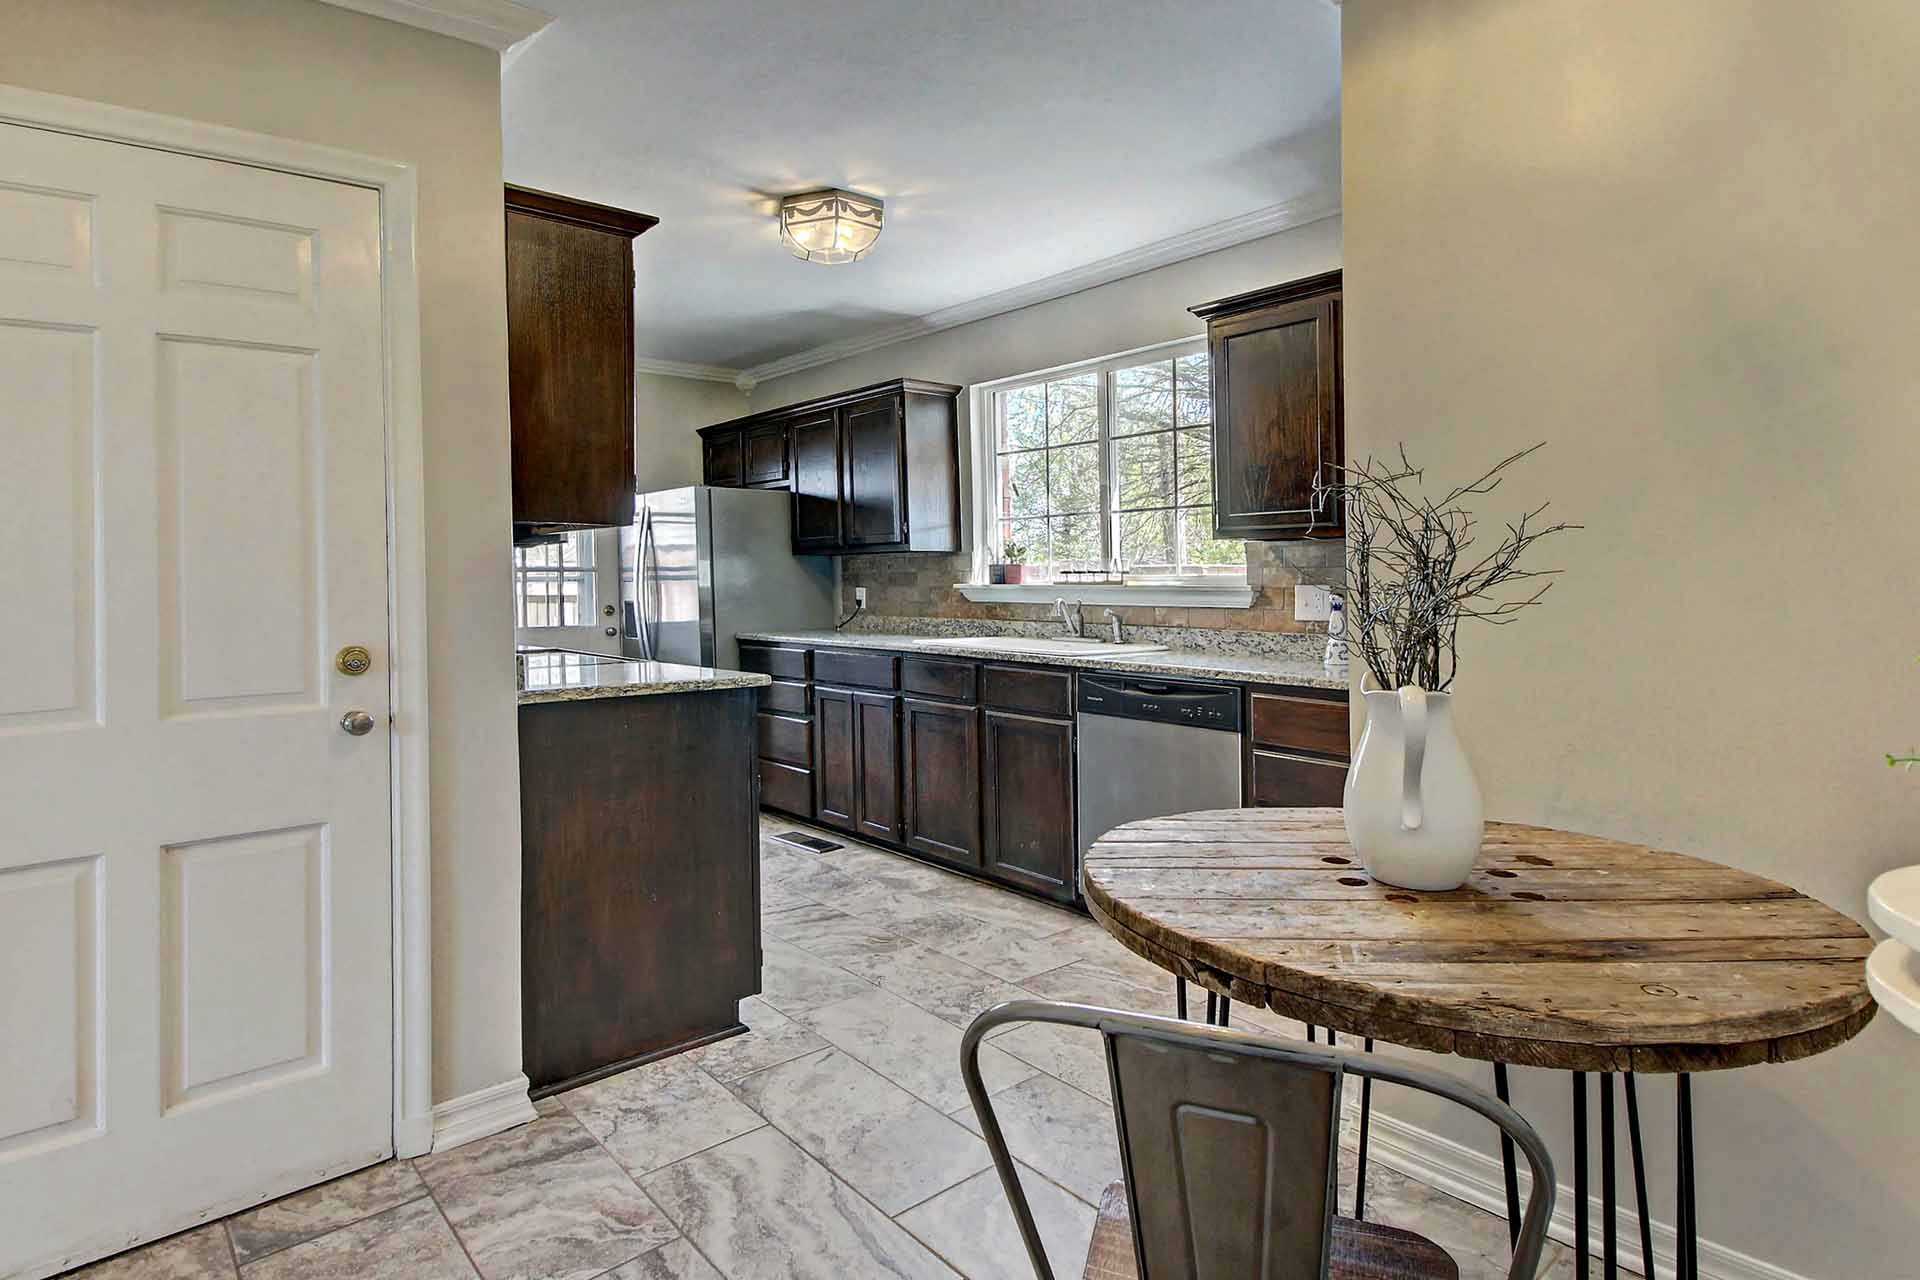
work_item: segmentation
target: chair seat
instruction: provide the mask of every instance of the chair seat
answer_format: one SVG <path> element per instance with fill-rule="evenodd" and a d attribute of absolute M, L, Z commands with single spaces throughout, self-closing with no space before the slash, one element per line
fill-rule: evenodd
<path fill-rule="evenodd" d="M 1329 1274 L 1330 1280 L 1459 1280 L 1458 1264 L 1442 1248 L 1419 1234 L 1371 1222 L 1334 1217 Z M 1140 1280 L 1134 1253 L 1130 1215 L 1124 1182 L 1114 1182 L 1103 1195 L 1082 1280 Z"/>

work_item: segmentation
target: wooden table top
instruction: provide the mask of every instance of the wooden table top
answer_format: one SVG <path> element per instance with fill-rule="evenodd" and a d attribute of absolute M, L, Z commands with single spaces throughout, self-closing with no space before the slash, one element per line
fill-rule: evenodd
<path fill-rule="evenodd" d="M 1210 990 L 1339 1032 L 1484 1060 L 1571 1070 L 1661 1072 L 1710 1070 L 1811 1056 L 1856 1035 L 1875 1014 L 1862 969 L 1872 941 L 1855 921 L 1783 884 L 1698 858 L 1586 835 L 1508 823 L 1489 823 L 1482 857 L 1467 887 L 1440 893 L 1398 889 L 1367 878 L 1346 837 L 1340 809 L 1221 809 L 1130 823 L 1105 834 L 1086 855 L 1082 886 L 1095 919 L 1132 951 Z"/>

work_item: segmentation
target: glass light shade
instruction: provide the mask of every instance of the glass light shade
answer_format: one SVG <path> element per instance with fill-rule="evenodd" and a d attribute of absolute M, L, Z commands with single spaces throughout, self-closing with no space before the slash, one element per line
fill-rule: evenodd
<path fill-rule="evenodd" d="M 787 196 L 780 201 L 781 238 L 795 255 L 808 261 L 829 264 L 851 263 L 866 255 L 881 234 L 884 203 L 879 199 L 840 189 L 828 189 Z"/>

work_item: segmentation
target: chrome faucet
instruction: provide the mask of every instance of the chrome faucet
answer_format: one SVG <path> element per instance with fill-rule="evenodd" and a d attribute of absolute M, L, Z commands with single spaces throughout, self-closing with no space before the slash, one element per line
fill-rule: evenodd
<path fill-rule="evenodd" d="M 1103 612 L 1103 619 L 1109 628 L 1109 640 L 1115 644 L 1125 643 L 1123 626 L 1120 618 L 1112 608 L 1105 608 Z"/>
<path fill-rule="evenodd" d="M 1085 638 L 1085 626 L 1082 602 L 1077 601 L 1070 603 L 1064 598 L 1055 598 L 1053 612 L 1062 622 L 1068 634 L 1076 638 Z"/>

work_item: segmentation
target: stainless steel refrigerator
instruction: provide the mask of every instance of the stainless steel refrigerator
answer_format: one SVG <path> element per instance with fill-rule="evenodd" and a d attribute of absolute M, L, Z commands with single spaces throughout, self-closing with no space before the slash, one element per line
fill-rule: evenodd
<path fill-rule="evenodd" d="M 739 633 L 831 628 L 836 620 L 834 564 L 829 557 L 794 555 L 791 549 L 791 497 L 787 492 L 695 486 L 640 495 L 635 524 L 621 531 L 620 560 L 623 602 L 623 651 L 626 657 L 722 668 L 737 667 Z"/>

